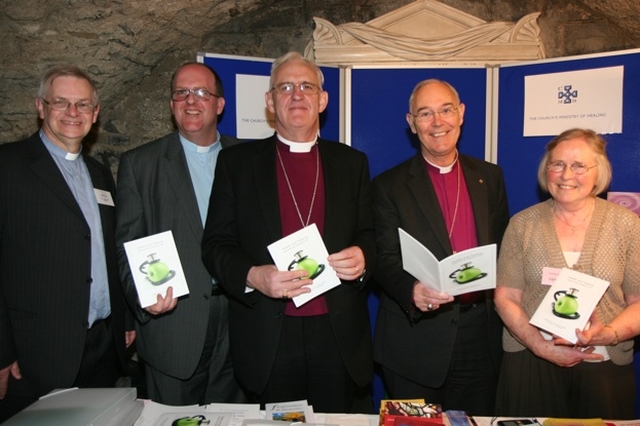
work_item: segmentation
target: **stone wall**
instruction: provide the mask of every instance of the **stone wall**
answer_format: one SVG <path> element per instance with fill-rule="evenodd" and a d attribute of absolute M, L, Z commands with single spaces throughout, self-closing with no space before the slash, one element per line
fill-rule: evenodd
<path fill-rule="evenodd" d="M 75 63 L 88 71 L 99 85 L 102 107 L 98 124 L 95 128 L 92 153 L 116 171 L 119 153 L 168 133 L 173 128 L 169 107 L 169 83 L 174 69 L 182 62 L 195 59 L 196 52 L 203 52 L 272 58 L 291 50 L 303 51 L 312 33 L 312 17 L 319 16 L 337 24 L 347 22 L 365 22 L 411 2 L 407 0 L 289 0 L 268 1 L 248 0 L 189 0 L 171 1 L 149 0 L 70 0 L 54 2 L 40 0 L 0 1 L 0 105 L 0 143 L 21 139 L 38 129 L 34 99 L 39 77 L 46 68 L 56 63 Z M 539 21 L 548 58 L 640 47 L 640 24 L 630 17 L 639 15 L 640 7 L 631 0 L 610 0 L 605 8 L 600 0 L 557 1 L 483 0 L 442 0 L 446 4 L 489 21 L 514 21 L 531 12 L 542 11 Z"/>

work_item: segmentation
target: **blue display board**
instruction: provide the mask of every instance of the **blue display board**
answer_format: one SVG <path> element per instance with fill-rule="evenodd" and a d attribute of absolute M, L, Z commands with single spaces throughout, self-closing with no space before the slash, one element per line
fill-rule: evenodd
<path fill-rule="evenodd" d="M 524 84 L 526 76 L 618 66 L 624 66 L 623 107 L 623 133 L 606 135 L 608 156 L 613 166 L 613 178 L 610 191 L 640 192 L 640 99 L 638 95 L 640 91 L 640 51 L 635 50 L 595 56 L 566 58 L 550 61 L 541 61 L 534 63 L 504 66 L 498 70 L 499 83 L 498 126 L 497 132 L 498 164 L 504 169 L 510 208 L 513 214 L 548 197 L 539 191 L 537 181 L 537 166 L 544 152 L 544 147 L 554 137 L 524 137 Z"/>
<path fill-rule="evenodd" d="M 199 61 L 215 69 L 223 83 L 225 92 L 225 109 L 219 120 L 218 127 L 220 133 L 233 136 L 237 136 L 236 121 L 236 111 L 237 101 L 235 97 L 236 89 L 236 75 L 244 74 L 258 76 L 269 76 L 273 59 L 244 57 L 203 53 L 197 56 Z M 340 116 L 341 112 L 340 81 L 340 69 L 335 67 L 321 67 L 325 79 L 324 88 L 329 94 L 329 104 L 326 109 L 321 115 L 321 133 L 323 138 L 336 141 L 340 140 Z"/>
<path fill-rule="evenodd" d="M 470 68 L 351 68 L 350 89 L 351 104 L 345 108 L 351 113 L 351 125 L 350 140 L 351 146 L 366 153 L 369 158 L 372 177 L 415 155 L 419 146 L 419 142 L 416 136 L 412 134 L 405 117 L 409 109 L 409 98 L 416 84 L 425 79 L 435 78 L 449 82 L 458 90 L 461 100 L 466 106 L 465 117 L 458 149 L 464 153 L 481 159 L 485 158 L 487 126 L 487 71 L 485 67 Z"/>

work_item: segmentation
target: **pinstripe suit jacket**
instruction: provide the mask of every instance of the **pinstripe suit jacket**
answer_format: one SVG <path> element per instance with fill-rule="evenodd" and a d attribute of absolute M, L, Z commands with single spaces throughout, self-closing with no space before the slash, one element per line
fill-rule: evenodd
<path fill-rule="evenodd" d="M 17 359 L 23 376 L 28 380 L 37 396 L 56 388 L 70 387 L 74 383 L 84 350 L 90 294 L 91 260 L 90 228 L 66 181 L 37 133 L 27 139 L 19 142 L 0 145 L 0 368 L 5 367 Z M 122 362 L 124 357 L 125 306 L 118 278 L 115 245 L 115 207 L 99 204 L 101 216 L 109 280 L 114 337 Z M 111 172 L 92 157 L 83 155 L 95 189 L 109 192 L 115 201 L 115 186 Z"/>

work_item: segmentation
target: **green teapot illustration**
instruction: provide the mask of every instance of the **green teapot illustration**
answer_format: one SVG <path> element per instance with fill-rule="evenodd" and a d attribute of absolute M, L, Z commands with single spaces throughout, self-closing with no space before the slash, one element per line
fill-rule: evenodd
<path fill-rule="evenodd" d="M 147 256 L 147 260 L 140 265 L 139 269 L 153 285 L 160 285 L 165 283 L 175 276 L 175 271 L 170 269 L 168 265 L 156 258 L 156 253 L 152 253 Z"/>
<path fill-rule="evenodd" d="M 210 420 L 206 419 L 205 415 L 195 415 L 193 416 L 185 417 L 177 419 L 172 422 L 172 426 L 193 426 L 206 425 L 210 424 Z"/>
<path fill-rule="evenodd" d="M 294 254 L 294 260 L 289 264 L 288 269 L 290 271 L 295 269 L 300 270 L 306 270 L 310 279 L 314 279 L 322 273 L 325 268 L 325 264 L 319 264 L 319 262 L 314 259 L 307 256 L 308 255 L 303 255 L 303 249 Z"/>
<path fill-rule="evenodd" d="M 555 292 L 554 297 L 555 302 L 552 305 L 552 312 L 559 317 L 569 319 L 576 319 L 580 317 L 578 310 L 579 306 L 576 294 L 579 290 L 574 288 L 570 288 L 566 291 L 563 290 Z"/>
<path fill-rule="evenodd" d="M 466 263 L 461 265 L 459 269 L 451 273 L 449 277 L 459 284 L 465 284 L 479 279 L 484 277 L 488 274 L 482 272 L 479 268 L 474 266 L 470 263 Z"/>

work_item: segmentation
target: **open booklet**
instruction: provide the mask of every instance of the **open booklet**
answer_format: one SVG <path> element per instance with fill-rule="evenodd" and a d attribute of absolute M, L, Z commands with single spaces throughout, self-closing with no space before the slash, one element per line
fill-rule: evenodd
<path fill-rule="evenodd" d="M 560 272 L 530 320 L 530 324 L 572 343 L 577 343 L 576 329 L 584 330 L 599 301 L 609 286 L 609 282 L 568 268 L 563 268 Z"/>
<path fill-rule="evenodd" d="M 335 271 L 328 263 L 327 259 L 329 255 L 317 227 L 314 223 L 279 240 L 269 245 L 268 249 L 278 269 L 282 271 L 305 269 L 314 283 L 310 286 L 311 292 L 302 294 L 293 298 L 294 305 L 298 307 L 329 290 L 342 284 Z"/>
<path fill-rule="evenodd" d="M 402 229 L 398 228 L 403 266 L 404 270 L 411 274 L 422 283 L 433 289 L 446 293 L 453 296 L 488 289 L 494 289 L 496 285 L 496 244 L 482 246 L 458 252 L 440 261 L 422 244 Z"/>

